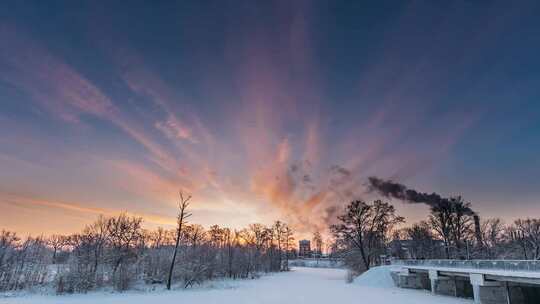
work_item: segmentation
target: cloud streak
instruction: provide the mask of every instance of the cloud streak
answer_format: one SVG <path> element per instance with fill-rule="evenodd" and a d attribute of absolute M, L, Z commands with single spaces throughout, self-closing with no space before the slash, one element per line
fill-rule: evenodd
<path fill-rule="evenodd" d="M 168 226 L 166 227 L 173 226 L 175 222 L 174 218 L 161 216 L 152 214 L 135 212 L 129 212 L 125 210 L 109 208 L 97 208 L 84 206 L 76 203 L 51 200 L 37 198 L 17 195 L 2 194 L 0 198 L 0 204 L 11 205 L 23 207 L 28 207 L 32 210 L 36 210 L 36 208 L 43 208 L 49 210 L 56 210 L 49 213 L 49 216 L 60 218 L 65 215 L 65 212 L 72 212 L 84 219 L 88 223 L 94 220 L 98 215 L 111 216 L 115 216 L 122 212 L 135 216 L 141 216 L 148 222 L 155 225 Z"/>

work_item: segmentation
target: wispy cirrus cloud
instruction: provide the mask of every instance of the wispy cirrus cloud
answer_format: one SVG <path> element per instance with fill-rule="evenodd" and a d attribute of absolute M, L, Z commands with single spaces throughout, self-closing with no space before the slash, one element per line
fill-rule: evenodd
<path fill-rule="evenodd" d="M 71 122 L 78 122 L 80 113 L 88 113 L 99 116 L 109 116 L 114 111 L 114 107 L 110 100 L 92 85 L 88 80 L 81 76 L 68 65 L 59 60 L 38 43 L 31 39 L 23 32 L 7 24 L 0 24 L 0 39 L 5 42 L 0 47 L 0 59 L 10 69 L 0 74 L 1 79 L 21 89 L 49 111 L 64 120 Z"/>
<path fill-rule="evenodd" d="M 73 216 L 84 219 L 86 223 L 91 223 L 98 215 L 111 216 L 115 216 L 123 212 L 130 215 L 143 217 L 148 222 L 157 225 L 173 226 L 175 222 L 173 218 L 154 214 L 135 212 L 126 210 L 110 208 L 98 208 L 85 206 L 78 203 L 68 202 L 56 200 L 45 199 L 32 196 L 24 195 L 1 193 L 0 196 L 0 205 L 9 205 L 34 210 L 38 208 L 53 209 L 57 211 L 49 212 L 49 216 L 60 218 L 67 215 L 66 212 L 73 213 Z"/>
<path fill-rule="evenodd" d="M 65 121 L 79 124 L 81 115 L 88 114 L 110 121 L 143 146 L 150 152 L 152 160 L 164 169 L 169 170 L 176 170 L 179 166 L 174 158 L 167 149 L 151 139 L 139 125 L 119 108 L 114 103 L 104 92 L 85 77 L 59 58 L 50 53 L 47 49 L 31 38 L 23 31 L 3 24 L 0 28 L 0 38 L 4 41 L 10 41 L 9 45 L 4 43 L 0 48 L 0 59 L 10 67 L 10 72 L 1 74 L 2 79 L 20 89 L 52 114 Z"/>
<path fill-rule="evenodd" d="M 174 140 L 189 139 L 193 141 L 192 134 L 191 130 L 177 119 L 173 116 L 169 116 L 166 121 L 159 121 L 155 123 L 156 128 L 161 131 L 169 138 Z"/>

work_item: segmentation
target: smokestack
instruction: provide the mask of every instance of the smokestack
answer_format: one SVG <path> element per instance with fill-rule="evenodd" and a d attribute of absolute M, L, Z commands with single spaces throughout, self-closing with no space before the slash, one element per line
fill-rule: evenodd
<path fill-rule="evenodd" d="M 473 216 L 475 232 L 477 242 L 477 246 L 480 247 L 484 246 L 483 245 L 481 231 L 480 223 L 480 219 L 478 215 L 476 214 L 473 215 Z"/>

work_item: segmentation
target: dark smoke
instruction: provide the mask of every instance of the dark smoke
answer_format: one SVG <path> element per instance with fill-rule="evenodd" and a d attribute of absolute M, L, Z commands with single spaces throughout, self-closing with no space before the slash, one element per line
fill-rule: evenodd
<path fill-rule="evenodd" d="M 476 238 L 478 246 L 482 246 L 482 239 L 479 215 L 470 208 L 470 204 L 462 202 L 460 198 L 444 198 L 435 193 L 428 194 L 419 192 L 413 189 L 409 189 L 404 185 L 375 177 L 369 177 L 369 191 L 375 191 L 386 197 L 399 199 L 411 203 L 422 203 L 430 206 L 431 210 L 435 212 L 443 210 L 454 212 L 460 212 L 463 214 L 473 217 Z"/>
<path fill-rule="evenodd" d="M 368 187 L 369 191 L 375 191 L 386 197 L 398 199 L 411 203 L 422 203 L 428 205 L 433 210 L 452 208 L 456 203 L 454 199 L 450 198 L 442 198 L 439 194 L 433 193 L 429 194 L 416 191 L 417 190 L 409 189 L 404 185 L 387 180 L 384 180 L 377 177 L 368 177 L 369 184 Z M 467 215 L 473 216 L 476 214 L 467 204 L 463 204 L 460 211 Z"/>

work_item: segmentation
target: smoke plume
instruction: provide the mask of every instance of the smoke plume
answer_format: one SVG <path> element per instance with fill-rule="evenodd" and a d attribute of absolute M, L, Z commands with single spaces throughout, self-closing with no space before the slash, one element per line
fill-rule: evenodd
<path fill-rule="evenodd" d="M 428 205 L 432 211 L 439 212 L 437 211 L 446 210 L 452 212 L 461 212 L 466 215 L 473 217 L 474 231 L 478 246 L 483 246 L 480 222 L 480 216 L 470 208 L 468 203 L 462 203 L 461 199 L 451 198 L 444 198 L 435 193 L 428 194 L 409 189 L 404 185 L 375 177 L 369 177 L 368 190 L 371 191 L 375 191 L 388 198 L 395 198 L 410 203 L 422 203 Z"/>
<path fill-rule="evenodd" d="M 422 203 L 428 205 L 433 210 L 452 208 L 456 203 L 454 199 L 450 198 L 445 198 L 436 193 L 431 193 L 431 194 L 419 192 L 413 189 L 409 189 L 404 185 L 388 180 L 384 180 L 377 177 L 368 177 L 368 190 L 377 192 L 385 197 L 398 199 L 410 203 Z M 470 216 L 475 216 L 476 214 L 471 208 L 464 204 L 461 211 Z"/>

